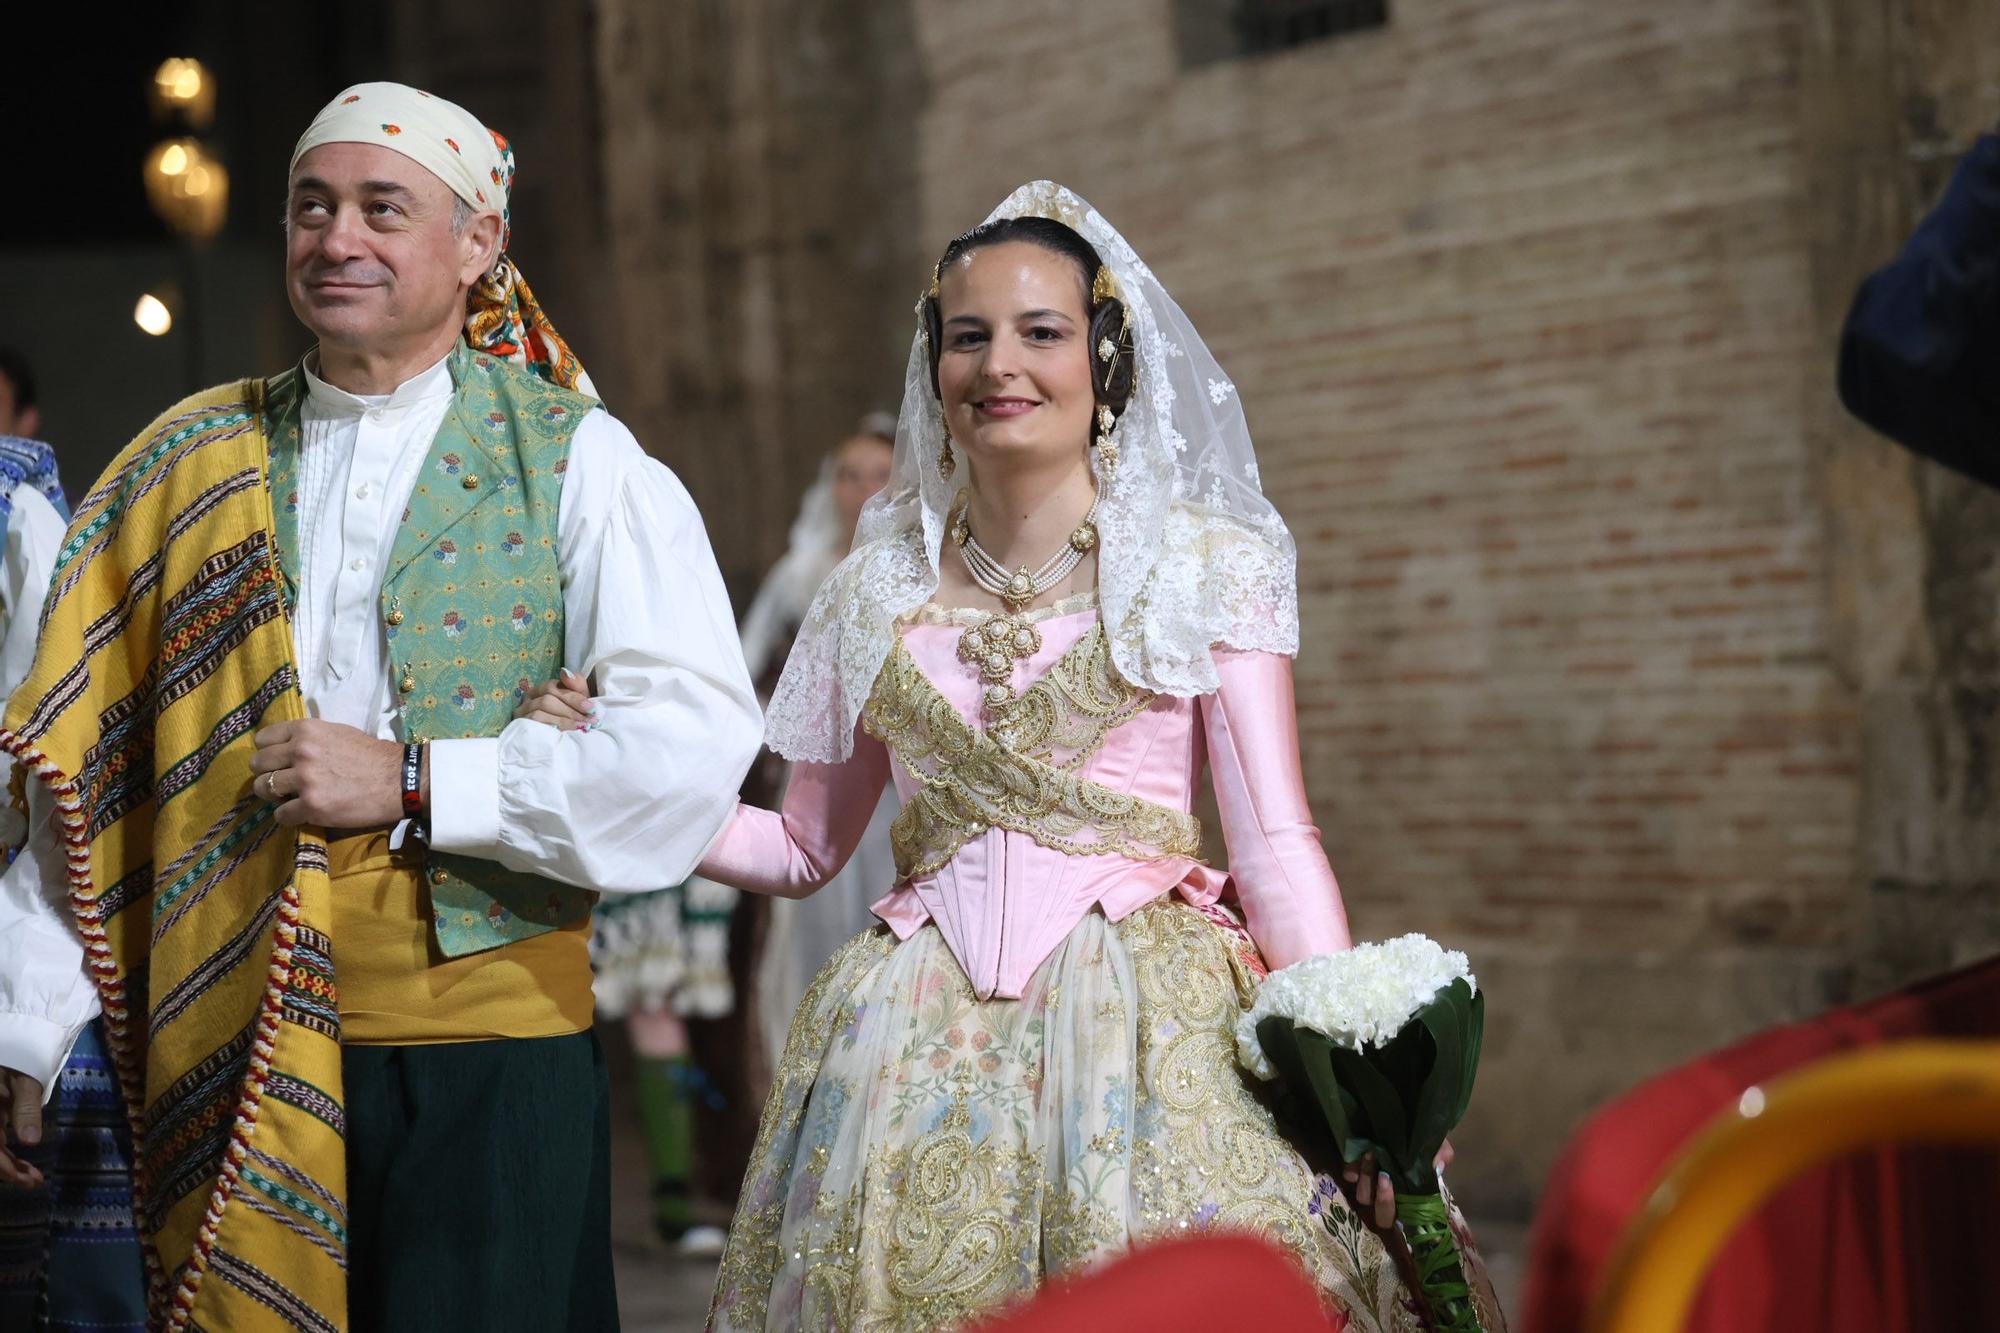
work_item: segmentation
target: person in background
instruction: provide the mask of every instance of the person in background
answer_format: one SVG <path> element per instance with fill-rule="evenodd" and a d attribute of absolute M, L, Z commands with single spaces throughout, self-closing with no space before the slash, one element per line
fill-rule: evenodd
<path fill-rule="evenodd" d="M 41 422 L 36 380 L 27 358 L 14 347 L 0 345 L 0 437 L 39 439 Z"/>
<path fill-rule="evenodd" d="M 1841 337 L 1837 386 L 1844 405 L 1859 419 L 1908 448 L 1990 486 L 2000 486 L 2000 131 L 1979 138 L 1959 165 L 1941 201 L 1910 237 L 1898 257 L 1861 284 Z"/>
<path fill-rule="evenodd" d="M 828 455 L 818 482 L 808 491 L 792 529 L 789 549 L 765 580 L 745 617 L 743 632 L 746 663 L 766 696 L 820 585 L 850 549 L 864 504 L 887 485 L 892 471 L 896 424 L 893 414 L 872 413 Z M 770 921 L 757 967 L 757 1016 L 772 1068 L 779 1062 L 791 1017 L 813 976 L 842 944 L 875 922 L 870 907 L 892 887 L 896 878 L 888 831 L 899 804 L 892 785 L 884 784 L 877 806 L 852 857 L 819 892 L 805 899 L 769 898 Z"/>
<path fill-rule="evenodd" d="M 638 1107 L 647 1150 L 655 1231 L 687 1257 L 718 1255 L 726 1236 L 718 1226 L 700 1224 L 694 1186 L 700 1102 L 715 1106 L 728 1089 L 748 1082 L 711 1062 L 705 1069 L 692 1050 L 688 1022 L 728 1017 L 740 994 L 757 994 L 751 1017 L 763 1031 L 774 1066 L 790 1014 L 811 975 L 840 944 L 870 922 L 866 905 L 893 882 L 885 819 L 872 847 L 850 864 L 846 887 L 831 885 L 820 903 L 775 903 L 767 929 L 749 952 L 753 981 L 731 974 L 732 914 L 740 909 L 737 890 L 697 875 L 659 893 L 604 900 L 597 909 L 591 950 L 599 1015 L 624 1021 L 636 1060 Z M 894 416 L 873 413 L 832 451 L 804 497 L 785 553 L 766 577 L 743 617 L 741 635 L 747 669 L 762 694 L 766 692 L 820 583 L 847 552 L 863 503 L 887 481 L 894 444 Z M 750 783 L 776 792 L 782 785 L 782 769 L 753 772 Z M 528 717 L 553 691 L 547 685 L 532 692 L 517 712 Z"/>
<path fill-rule="evenodd" d="M 100 1020 L 87 1026 L 54 1079 L 48 1106 L 28 1106 L 18 1134 L 24 1151 L 17 1157 L 0 1152 L 0 1328 L 142 1333 L 146 1326 L 145 1269 L 133 1212 L 130 1132 Z M 65 534 L 69 511 L 52 448 L 40 441 L 0 434 L 0 641 L 0 698 L 13 694 L 33 663 L 40 611 Z M 18 353 L 0 347 L 0 417 L 18 425 L 37 425 L 32 374 Z M 0 809 L 0 844 L 10 862 L 28 834 L 23 806 L 10 802 Z"/>

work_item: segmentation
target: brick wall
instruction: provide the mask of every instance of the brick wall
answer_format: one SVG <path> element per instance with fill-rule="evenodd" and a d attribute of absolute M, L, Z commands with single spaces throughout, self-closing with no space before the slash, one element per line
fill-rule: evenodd
<path fill-rule="evenodd" d="M 1677 1059 L 1939 961 L 1882 954 L 1873 798 L 1902 790 L 1895 823 L 1932 808 L 1899 719 L 1940 692 L 1925 613 L 1897 610 L 1924 588 L 1926 519 L 1907 463 L 1830 409 L 1830 335 L 1855 276 L 1886 253 L 1926 183 L 1906 169 L 1905 93 L 1943 79 L 1939 116 L 1958 136 L 1998 109 L 1984 58 L 1946 54 L 1955 0 L 1935 0 L 1863 59 L 1841 47 L 1864 8 L 1848 1 L 1403 3 L 1384 30 L 1255 60 L 1182 68 L 1171 4 L 1148 0 L 816 5 L 809 21 L 768 0 L 729 7 L 701 55 L 708 100 L 660 112 L 689 56 L 662 36 L 678 22 L 634 0 L 600 0 L 615 253 L 651 256 L 626 272 L 627 318 L 703 284 L 699 336 L 653 352 L 662 385 L 701 375 L 706 427 L 740 439 L 751 474 L 688 460 L 726 561 L 744 575 L 772 559 L 811 461 L 873 385 L 894 390 L 927 260 L 1021 180 L 1048 175 L 1074 186 L 1122 228 L 1194 319 L 1242 390 L 1269 488 L 1301 541 L 1300 723 L 1314 803 L 1361 935 L 1424 930 L 1470 951 L 1491 993 L 1487 1060 L 1457 1174 L 1479 1208 L 1524 1210 L 1561 1137 L 1588 1107 Z M 1929 883 L 1948 904 L 2000 872 L 1988 838 Z M 764 276 L 668 269 L 763 244 Z M 1881 168 L 1870 227 L 1821 214 Z M 800 189 L 767 144 L 802 138 L 818 156 Z M 1853 155 L 1831 125 L 1864 126 L 1878 112 L 1877 158 Z M 749 226 L 716 201 L 786 191 Z M 692 409 L 649 400 L 669 443 Z M 866 38 L 829 63 L 826 34 L 846 25 Z M 1962 802 L 1926 827 L 1968 828 L 1978 815 Z M 2000 944 L 1991 913 L 1958 953 Z M 864 239 L 822 234 L 860 207 Z M 854 119 L 857 87 L 895 112 Z M 1884 652 L 1872 630 L 1878 614 L 1899 627 Z M 822 336 L 832 309 L 850 336 Z"/>

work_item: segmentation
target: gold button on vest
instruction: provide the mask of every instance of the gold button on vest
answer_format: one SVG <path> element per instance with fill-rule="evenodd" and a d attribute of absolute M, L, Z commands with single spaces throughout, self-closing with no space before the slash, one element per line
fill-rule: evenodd
<path fill-rule="evenodd" d="M 480 483 L 479 478 L 475 475 L 468 474 L 463 478 L 462 483 L 463 488 L 469 491 L 478 489 Z"/>

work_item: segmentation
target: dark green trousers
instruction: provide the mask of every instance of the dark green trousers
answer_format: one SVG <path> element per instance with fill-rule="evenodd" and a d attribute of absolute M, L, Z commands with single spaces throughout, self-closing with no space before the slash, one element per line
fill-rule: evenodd
<path fill-rule="evenodd" d="M 561 1333 L 597 1333 L 618 1328 L 609 1228 L 609 1098 L 606 1065 L 593 1031 L 569 1036 L 420 1046 L 354 1046 L 343 1049 L 348 1155 L 350 1320 L 355 1333 Z"/>

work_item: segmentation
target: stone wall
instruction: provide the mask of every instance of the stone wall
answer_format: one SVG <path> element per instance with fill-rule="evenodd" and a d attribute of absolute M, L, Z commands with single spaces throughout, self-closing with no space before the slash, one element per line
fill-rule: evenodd
<path fill-rule="evenodd" d="M 1805 414 L 1822 468 L 1836 670 L 1857 693 L 1863 763 L 1853 954 L 1856 987 L 1867 991 L 1986 955 L 2000 938 L 2000 740 L 2000 497 L 1934 465 L 1912 465 L 1816 395 Z M 1948 177 L 1959 150 L 2000 114 L 2000 9 L 1945 0 L 1891 6 L 1819 0 L 1807 26 L 1804 121 L 1815 130 L 1807 152 L 1815 337 L 1828 349 L 1858 276 L 1891 252 Z"/>
<path fill-rule="evenodd" d="M 925 231 L 913 211 L 918 114 L 925 92 L 906 5 L 852 2 L 794 6 L 763 0 L 698 0 L 663 6 L 640 0 L 599 0 L 596 20 L 611 246 L 607 257 L 616 276 L 626 412 L 649 427 L 646 443 L 677 470 L 706 510 L 719 558 L 741 600 L 783 548 L 786 530 L 820 457 L 868 411 L 897 407 Z"/>
<path fill-rule="evenodd" d="M 1314 803 L 1361 935 L 1424 930 L 1470 951 L 1492 996 L 1482 1090 L 1460 1139 L 1460 1186 L 1481 1210 L 1525 1211 L 1557 1145 L 1586 1109 L 1665 1066 L 1745 1032 L 2000 947 L 2000 822 L 1992 811 L 2000 730 L 2000 504 L 1845 423 L 1832 399 L 1832 339 L 1856 279 L 1888 254 L 1972 132 L 1998 114 L 1996 14 L 1971 0 L 1884 7 L 1843 0 L 1445 2 L 1395 6 L 1388 27 L 1268 57 L 1184 67 L 1173 5 L 1156 0 L 674 5 L 598 0 L 597 46 L 611 261 L 627 366 L 623 410 L 702 502 L 726 568 L 742 582 L 773 559 L 814 459 L 858 411 L 897 392 L 921 278 L 933 253 L 1024 178 L 1069 182 L 1124 230 L 1196 321 L 1243 391 L 1269 487 L 1302 545 L 1301 727 Z"/>

